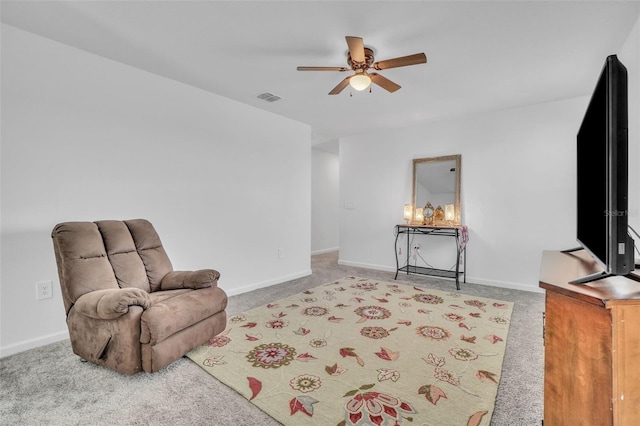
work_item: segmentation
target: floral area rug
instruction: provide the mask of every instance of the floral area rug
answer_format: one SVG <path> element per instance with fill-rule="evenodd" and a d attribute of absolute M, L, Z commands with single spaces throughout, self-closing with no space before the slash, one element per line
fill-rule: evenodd
<path fill-rule="evenodd" d="M 494 408 L 513 304 L 451 292 L 443 292 L 414 286 L 355 277 L 342 279 L 228 318 L 227 329 L 204 346 L 199 347 L 186 355 L 207 372 L 234 389 L 271 416 L 286 425 L 325 425 L 329 426 L 370 425 L 489 425 Z"/>

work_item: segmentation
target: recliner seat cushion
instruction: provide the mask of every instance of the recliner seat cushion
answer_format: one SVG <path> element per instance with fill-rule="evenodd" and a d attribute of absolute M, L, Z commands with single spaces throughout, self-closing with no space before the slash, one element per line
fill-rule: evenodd
<path fill-rule="evenodd" d="M 149 294 L 151 301 L 151 305 L 153 305 L 160 302 L 177 296 L 186 293 L 193 290 L 189 289 L 177 289 L 175 290 L 170 290 L 154 292 Z"/>
<path fill-rule="evenodd" d="M 140 343 L 154 345 L 164 340 L 168 337 L 192 325 L 225 309 L 227 304 L 227 297 L 224 291 L 216 286 L 195 290 L 191 290 L 153 304 L 143 312 L 141 319 L 141 330 Z"/>

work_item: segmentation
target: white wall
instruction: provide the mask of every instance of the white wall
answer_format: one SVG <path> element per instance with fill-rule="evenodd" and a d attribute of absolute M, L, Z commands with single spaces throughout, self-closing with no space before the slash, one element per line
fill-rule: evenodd
<path fill-rule="evenodd" d="M 311 254 L 317 254 L 337 250 L 339 241 L 339 155 L 312 149 L 312 185 L 311 232 Z"/>
<path fill-rule="evenodd" d="M 340 262 L 344 264 L 361 265 L 383 269 L 395 270 L 393 227 L 402 221 L 402 206 L 411 201 L 412 158 L 461 154 L 462 222 L 470 228 L 467 267 L 467 281 L 536 290 L 540 257 L 542 249 L 561 249 L 575 246 L 575 135 L 588 99 L 580 98 L 431 123 L 387 133 L 341 139 L 341 200 L 357 204 L 354 210 L 343 210 L 340 229 Z M 434 244 L 441 244 L 451 253 L 448 265 L 433 265 L 437 267 L 451 266 L 455 260 L 454 244 L 440 237 L 432 237 Z"/>
<path fill-rule="evenodd" d="M 232 294 L 310 274 L 311 151 L 309 126 L 19 30 L 2 25 L 2 206 L 0 352 L 5 355 L 66 337 L 66 327 L 50 234 L 55 223 L 72 220 L 148 218 L 155 226 L 176 269 L 216 268 L 222 272 L 220 286 Z M 54 299 L 36 301 L 35 283 L 51 279 L 54 284 Z"/>
<path fill-rule="evenodd" d="M 591 93 L 581 97 L 425 124 L 415 127 L 375 134 L 345 138 L 340 141 L 341 173 L 340 193 L 343 206 L 340 224 L 340 263 L 395 271 L 395 261 L 392 249 L 394 240 L 393 229 L 395 224 L 402 222 L 402 205 L 411 201 L 411 159 L 462 153 L 462 221 L 470 230 L 467 270 L 469 282 L 538 291 L 538 274 L 542 250 L 570 248 L 577 245 L 575 238 L 575 138 Z M 630 222 L 637 231 L 640 226 L 640 19 L 617 54 L 629 71 L 629 200 Z M 443 243 L 442 251 L 449 250 L 449 259 L 455 259 L 453 244 Z M 593 71 L 595 85 L 600 69 Z M 440 262 L 443 258 L 441 251 L 435 259 Z M 438 263 L 436 267 L 452 266 Z"/>

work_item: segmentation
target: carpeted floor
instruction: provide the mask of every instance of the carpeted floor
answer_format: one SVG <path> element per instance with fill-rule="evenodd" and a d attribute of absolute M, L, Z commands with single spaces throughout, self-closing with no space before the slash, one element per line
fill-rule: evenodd
<path fill-rule="evenodd" d="M 244 398 L 206 373 L 189 359 L 183 358 L 158 373 L 127 376 L 80 361 L 71 351 L 69 341 L 63 341 L 0 359 L 0 425 L 270 425 L 280 424 Z M 543 294 L 518 291 L 471 284 L 462 284 L 462 293 L 513 302 L 514 308 L 492 424 L 503 426 L 531 426 L 540 424 L 543 413 L 543 359 L 542 330 Z M 393 273 L 337 265 L 337 252 L 312 256 L 313 275 L 307 277 L 232 297 L 227 310 L 230 315 L 251 309 L 268 301 L 282 298 L 348 275 L 355 275 L 393 282 Z M 400 275 L 398 281 L 417 284 L 424 287 L 449 291 L 455 288 L 454 282 L 426 277 Z"/>

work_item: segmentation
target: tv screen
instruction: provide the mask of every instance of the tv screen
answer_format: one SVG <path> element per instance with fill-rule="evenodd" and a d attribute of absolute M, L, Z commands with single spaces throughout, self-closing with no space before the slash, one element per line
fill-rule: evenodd
<path fill-rule="evenodd" d="M 577 135 L 577 240 L 601 265 L 605 269 L 600 273 L 578 279 L 575 283 L 584 283 L 611 275 L 625 275 L 634 270 L 634 243 L 628 232 L 628 118 L 627 95 L 627 70 L 615 55 L 610 55 L 606 60 L 590 101 Z"/>

